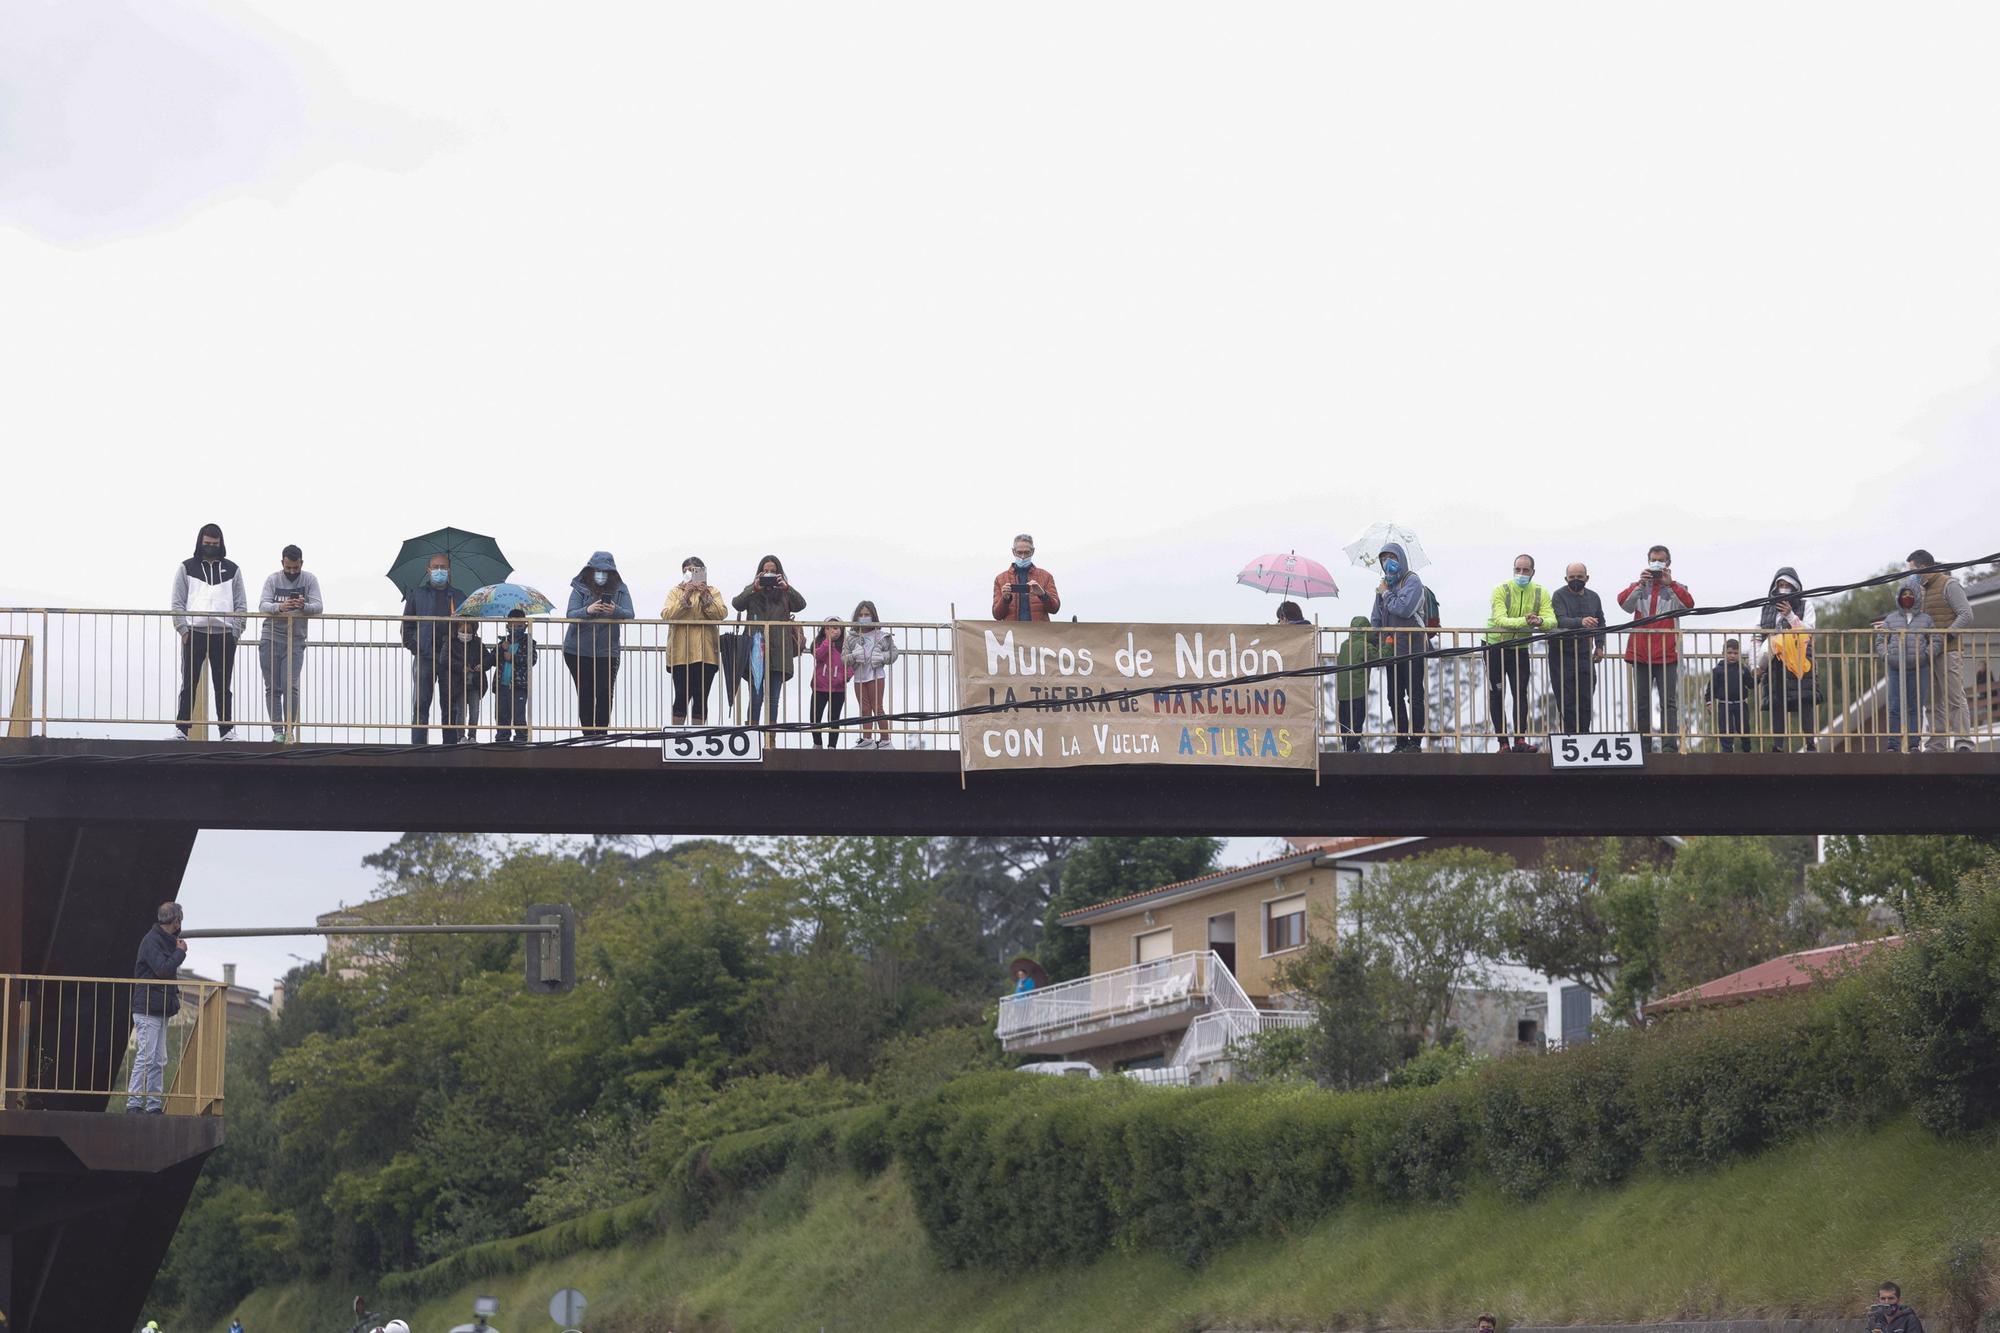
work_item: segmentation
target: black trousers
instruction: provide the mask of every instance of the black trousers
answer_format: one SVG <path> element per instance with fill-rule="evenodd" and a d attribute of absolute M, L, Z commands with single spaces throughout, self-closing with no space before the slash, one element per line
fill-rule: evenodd
<path fill-rule="evenodd" d="M 1338 699 L 1336 705 L 1339 726 L 1344 738 L 1344 749 L 1348 752 L 1360 752 L 1362 748 L 1362 735 L 1365 730 L 1368 697 L 1365 691 L 1351 699 Z"/>
<path fill-rule="evenodd" d="M 232 674 L 237 638 L 228 631 L 190 629 L 181 637 L 181 680 L 176 714 L 178 731 L 184 736 L 191 730 L 194 688 L 204 665 L 209 670 L 214 710 L 220 736 L 228 736 L 233 730 Z"/>
<path fill-rule="evenodd" d="M 695 662 L 669 667 L 673 683 L 672 720 L 675 726 L 690 721 L 702 725 L 707 719 L 708 698 L 713 680 L 719 669 L 716 663 Z"/>
<path fill-rule="evenodd" d="M 1552 647 L 1548 660 L 1552 688 L 1555 695 L 1563 733 L 1572 735 L 1588 733 L 1592 729 L 1595 680 L 1591 644 L 1587 641 L 1575 644 L 1557 641 Z"/>
<path fill-rule="evenodd" d="M 434 699 L 442 726 L 442 741 L 448 745 L 460 743 L 465 716 L 465 687 L 462 669 L 455 669 L 448 652 L 430 656 L 418 655 L 413 658 L 412 745 L 427 745 L 430 739 L 427 724 Z"/>
<path fill-rule="evenodd" d="M 1426 664 L 1424 660 L 1398 656 L 1388 664 L 1389 693 L 1393 704 L 1398 748 L 1420 748 L 1426 727 Z"/>
<path fill-rule="evenodd" d="M 846 704 L 846 690 L 826 691 L 814 689 L 812 693 L 812 720 L 817 728 L 823 717 L 835 726 L 830 731 L 814 730 L 812 739 L 815 749 L 822 746 L 822 734 L 826 735 L 826 745 L 831 748 L 839 748 L 841 734 L 838 725 Z"/>
<path fill-rule="evenodd" d="M 1531 650 L 1527 644 L 1488 644 L 1485 652 L 1488 687 L 1489 717 L 1497 737 L 1504 742 L 1508 732 L 1505 725 L 1504 705 L 1506 693 L 1511 693 L 1514 706 L 1515 729 L 1512 734 L 1525 742 L 1529 727 L 1528 698 L 1532 666 Z M 1503 692 L 1503 677 L 1506 688 Z"/>
<path fill-rule="evenodd" d="M 1797 715 L 1806 750 L 1816 751 L 1817 711 L 1816 684 L 1810 674 L 1803 678 L 1793 678 L 1784 667 L 1774 665 L 1770 675 L 1771 686 L 1766 691 L 1772 752 L 1789 750 L 1789 741 L 1786 735 L 1788 715 Z"/>
<path fill-rule="evenodd" d="M 580 726 L 587 730 L 603 730 L 609 728 L 620 659 L 610 656 L 584 656 L 566 651 L 563 658 L 576 686 Z"/>

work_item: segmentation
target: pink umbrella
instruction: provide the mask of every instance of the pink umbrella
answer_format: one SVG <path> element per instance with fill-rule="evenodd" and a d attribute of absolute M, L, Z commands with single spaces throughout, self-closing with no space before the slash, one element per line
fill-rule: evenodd
<path fill-rule="evenodd" d="M 1236 582 L 1268 593 L 1304 599 L 1340 596 L 1337 584 L 1325 566 L 1318 562 L 1292 553 L 1260 555 L 1238 573 Z"/>

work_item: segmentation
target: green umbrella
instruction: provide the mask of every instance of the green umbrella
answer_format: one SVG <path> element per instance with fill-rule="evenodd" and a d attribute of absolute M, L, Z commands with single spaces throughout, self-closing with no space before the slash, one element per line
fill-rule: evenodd
<path fill-rule="evenodd" d="M 406 595 L 425 583 L 430 557 L 441 552 L 450 556 L 452 564 L 452 586 L 463 589 L 505 582 L 513 568 L 492 537 L 449 527 L 406 540 L 387 575 L 399 590 Z"/>

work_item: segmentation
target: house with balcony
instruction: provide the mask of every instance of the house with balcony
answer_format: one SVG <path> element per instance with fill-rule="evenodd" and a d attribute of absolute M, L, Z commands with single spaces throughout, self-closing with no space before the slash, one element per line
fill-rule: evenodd
<path fill-rule="evenodd" d="M 1329 940 L 1355 923 L 1342 917 L 1355 886 L 1387 863 L 1444 847 L 1469 846 L 1509 856 L 1526 870 L 1540 867 L 1545 843 L 1538 837 L 1420 838 L 1288 838 L 1289 851 L 1274 857 L 1066 912 L 1063 924 L 1090 931 L 1090 975 L 1007 998 L 1001 1002 L 997 1033 L 1005 1050 L 1041 1060 L 1082 1061 L 1106 1072 L 1132 1073 L 1148 1081 L 1201 1083 L 1227 1078 L 1231 1044 L 1274 1028 L 1304 1026 L 1313 1019 L 1300 1000 L 1283 992 L 1280 970 L 1314 938 Z M 1560 1040 L 1585 1040 L 1601 1003 L 1584 988 L 1504 966 L 1489 985 L 1459 996 L 1459 1022 L 1474 1049 L 1497 1055 Z M 1670 856 L 1678 839 L 1662 839 L 1662 856 Z"/>

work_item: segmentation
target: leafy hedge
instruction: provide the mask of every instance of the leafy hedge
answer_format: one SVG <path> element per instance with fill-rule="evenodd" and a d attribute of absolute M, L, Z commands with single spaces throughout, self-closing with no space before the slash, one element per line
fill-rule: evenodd
<path fill-rule="evenodd" d="M 1236 1085 L 1190 1091 L 989 1074 L 965 1080 L 900 1110 L 894 1129 L 896 1155 L 907 1167 L 923 1224 L 946 1264 L 1009 1269 L 1092 1258 L 1108 1248 L 1157 1250 L 1194 1264 L 1230 1241 L 1308 1225 L 1345 1202 L 1451 1201 L 1476 1182 L 1523 1200 L 1553 1188 L 1611 1186 L 1638 1171 L 1690 1172 L 1755 1152 L 1826 1126 L 1871 1122 L 1908 1110 L 1936 1133 L 1972 1131 L 2000 1119 L 2000 892 L 1988 885 L 1951 918 L 1870 967 L 1791 999 L 1692 1014 L 1549 1056 L 1493 1061 L 1476 1076 L 1427 1088 L 1335 1094 L 1298 1086 Z"/>

